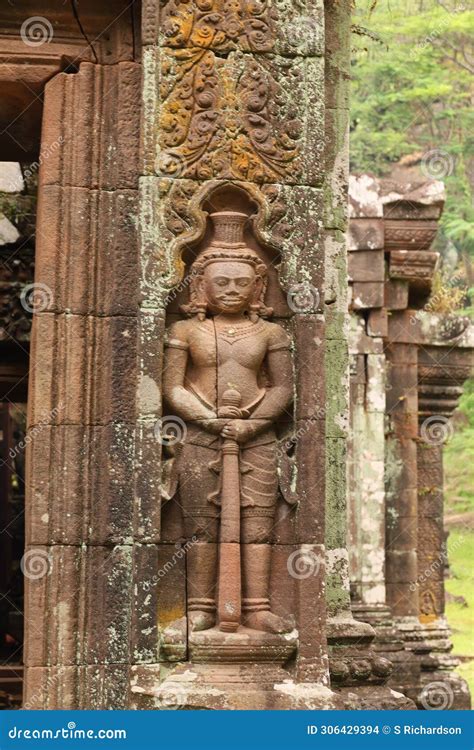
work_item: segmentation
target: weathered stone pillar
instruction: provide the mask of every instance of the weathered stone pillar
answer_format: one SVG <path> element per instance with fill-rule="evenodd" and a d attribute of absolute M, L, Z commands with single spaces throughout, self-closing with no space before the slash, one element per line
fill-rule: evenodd
<path fill-rule="evenodd" d="M 376 623 L 387 616 L 385 584 L 385 451 L 386 363 L 383 338 L 387 333 L 387 314 L 382 306 L 384 293 L 384 225 L 376 181 L 366 174 L 359 178 L 351 177 L 349 184 L 350 210 L 348 266 L 351 298 L 351 328 L 350 343 L 351 365 L 350 431 L 348 464 L 349 474 L 348 532 L 349 536 L 351 595 L 353 612 L 363 620 Z"/>
<path fill-rule="evenodd" d="M 351 429 L 349 447 L 349 537 L 352 608 L 355 616 L 374 625 L 377 634 L 373 647 L 395 664 L 389 683 L 417 702 L 419 708 L 464 707 L 468 706 L 464 682 L 448 671 L 457 663 L 450 656 L 449 630 L 444 619 L 443 569 L 445 560 L 442 497 L 442 463 L 440 442 L 450 430 L 447 418 L 455 407 L 463 380 L 468 376 L 472 353 L 468 348 L 469 334 L 461 318 L 433 315 L 420 309 L 427 303 L 437 256 L 431 249 L 444 199 L 443 184 L 435 182 L 416 182 L 411 179 L 408 185 L 390 180 L 378 180 L 368 174 L 350 178 L 349 278 L 351 291 Z M 382 475 L 385 479 L 385 490 L 374 473 L 377 440 L 382 447 Z M 386 396 L 385 425 L 374 417 L 374 389 L 380 408 Z M 370 374 L 371 359 L 387 371 L 386 382 Z M 370 529 L 370 543 L 363 544 Z M 375 523 L 382 515 L 384 525 Z"/>
<path fill-rule="evenodd" d="M 140 522 L 134 503 L 135 375 L 138 284 L 136 232 L 140 111 L 140 66 L 130 61 L 108 66 L 83 63 L 77 75 L 59 74 L 46 85 L 36 247 L 37 308 L 33 323 L 29 402 L 29 429 L 25 574 L 26 579 L 25 706 L 33 708 L 125 708 L 128 704 L 135 560 L 134 539 L 141 537 Z"/>
<path fill-rule="evenodd" d="M 349 18 L 343 5 L 331 2 L 326 4 L 326 182 L 325 228 L 326 276 L 325 296 L 327 329 L 326 353 L 327 397 L 326 427 L 327 433 L 326 541 L 328 622 L 327 630 L 330 653 L 331 683 L 344 700 L 347 707 L 372 708 L 383 706 L 387 708 L 411 707 L 411 702 L 383 687 L 391 671 L 390 661 L 379 657 L 369 647 L 376 634 L 369 623 L 354 618 L 351 610 L 348 545 L 352 540 L 348 530 L 347 502 L 348 498 L 347 474 L 341 475 L 341 467 L 348 464 L 349 399 L 348 313 L 346 237 L 348 226 L 348 98 L 349 60 L 340 53 L 350 42 Z M 382 255 L 380 251 L 375 277 L 381 305 L 383 297 Z M 372 376 L 383 364 L 371 359 Z M 377 388 L 374 383 L 371 396 L 376 396 Z"/>
<path fill-rule="evenodd" d="M 420 344 L 418 358 L 419 421 L 420 427 L 418 450 L 418 570 L 417 585 L 419 596 L 419 618 L 423 628 L 426 651 L 420 655 L 421 675 L 419 701 L 423 707 L 442 707 L 457 709 L 469 709 L 471 704 L 468 687 L 464 680 L 452 671 L 459 661 L 451 655 L 450 629 L 445 616 L 445 599 L 444 578 L 447 556 L 443 518 L 444 508 L 443 485 L 443 445 L 450 439 L 453 429 L 450 419 L 461 395 L 463 382 L 473 373 L 473 329 L 468 320 L 458 317 L 420 313 L 414 324 Z"/>

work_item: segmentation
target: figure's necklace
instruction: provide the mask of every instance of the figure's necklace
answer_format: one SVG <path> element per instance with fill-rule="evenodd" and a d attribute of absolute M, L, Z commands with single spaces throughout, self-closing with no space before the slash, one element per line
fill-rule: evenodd
<path fill-rule="evenodd" d="M 246 321 L 239 323 L 224 325 L 220 326 L 213 321 L 209 321 L 214 331 L 214 325 L 218 336 L 228 340 L 235 340 L 258 333 L 263 326 L 263 322 L 260 320 L 256 322 Z"/>

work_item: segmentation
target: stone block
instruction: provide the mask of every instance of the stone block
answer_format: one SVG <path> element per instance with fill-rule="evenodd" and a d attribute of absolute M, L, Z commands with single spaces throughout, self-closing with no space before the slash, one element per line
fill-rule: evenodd
<path fill-rule="evenodd" d="M 365 283 L 384 282 L 384 256 L 383 251 L 371 250 L 359 250 L 361 251 L 348 253 L 348 275 L 349 281 Z"/>
<path fill-rule="evenodd" d="M 355 281 L 352 286 L 352 306 L 355 310 L 371 308 L 383 307 L 383 291 L 384 287 L 382 282 L 367 282 Z"/>
<path fill-rule="evenodd" d="M 326 341 L 325 358 L 326 386 L 326 429 L 328 437 L 346 437 L 348 429 L 349 378 L 349 358 L 346 341 L 330 340 Z"/>
<path fill-rule="evenodd" d="M 132 551 L 130 546 L 102 547 L 84 547 L 55 545 L 51 547 L 27 547 L 28 558 L 24 558 L 27 608 L 25 651 L 25 662 L 28 667 L 127 663 L 130 632 L 130 605 L 124 607 L 124 600 L 131 601 Z"/>
<path fill-rule="evenodd" d="M 384 303 L 384 307 L 388 310 L 401 310 L 408 307 L 408 297 L 409 287 L 408 282 L 392 279 L 385 282 L 384 289 L 385 296 Z"/>
<path fill-rule="evenodd" d="M 42 164 L 40 172 L 40 187 L 55 184 L 105 190 L 136 188 L 139 170 L 140 97 L 141 64 L 130 62 L 120 62 L 116 65 L 97 65 L 82 62 L 78 73 L 73 76 L 62 72 L 46 84 L 45 105 L 49 116 L 44 119 L 42 135 Z"/>
<path fill-rule="evenodd" d="M 135 315 L 138 301 L 138 252 L 136 235 L 137 193 L 132 190 L 113 191 L 91 190 L 85 188 L 47 185 L 42 188 L 38 214 L 38 231 L 36 245 L 36 269 L 35 282 L 38 286 L 39 311 L 67 312 L 75 314 L 118 315 Z"/>
<path fill-rule="evenodd" d="M 318 185 L 323 177 L 324 110 L 322 93 L 324 89 L 324 62 L 318 57 L 290 57 L 231 51 L 224 58 L 210 50 L 201 51 L 198 45 L 183 58 L 183 51 L 170 47 L 163 47 L 147 54 L 144 77 L 145 107 L 150 113 L 150 120 L 144 134 L 144 159 L 148 169 L 152 162 L 155 174 L 162 177 L 183 177 L 197 180 L 214 178 L 251 181 L 258 184 L 271 183 Z M 183 96 L 190 96 L 194 104 L 188 109 L 178 109 Z M 151 119 L 153 110 L 161 127 L 157 128 Z M 231 117 L 233 122 L 231 130 L 225 127 Z M 277 98 L 280 105 L 275 109 L 272 104 Z M 203 80 L 202 90 L 196 82 Z M 251 100 L 251 109 L 245 109 Z"/>
<path fill-rule="evenodd" d="M 297 365 L 295 375 L 295 416 L 297 420 L 312 419 L 323 419 L 326 413 L 324 362 L 325 360 L 325 328 L 322 316 L 303 314 L 295 314 L 292 320 L 293 338 L 295 347 L 294 356 Z"/>
<path fill-rule="evenodd" d="M 28 545 L 56 544 L 79 545 L 83 543 L 103 544 L 108 543 L 123 543 L 133 535 L 134 513 L 133 505 L 134 485 L 134 434 L 131 426 L 122 424 L 98 426 L 66 425 L 41 425 L 29 431 L 28 454 L 26 534 Z"/>
<path fill-rule="evenodd" d="M 386 338 L 388 335 L 388 314 L 386 308 L 380 308 L 375 310 L 370 310 L 367 325 L 367 332 L 369 336 Z"/>
<path fill-rule="evenodd" d="M 364 250 L 384 250 L 384 223 L 382 218 L 360 218 L 352 217 L 349 222 L 348 245 L 348 250 L 352 252 Z"/>
<path fill-rule="evenodd" d="M 132 422 L 135 418 L 135 397 L 131 398 L 136 388 L 136 319 L 129 317 L 116 316 L 105 317 L 44 313 L 39 313 L 36 317 L 32 335 L 32 346 L 31 401 L 29 405 L 29 424 L 32 428 L 39 424 L 105 424 L 111 422 Z"/>

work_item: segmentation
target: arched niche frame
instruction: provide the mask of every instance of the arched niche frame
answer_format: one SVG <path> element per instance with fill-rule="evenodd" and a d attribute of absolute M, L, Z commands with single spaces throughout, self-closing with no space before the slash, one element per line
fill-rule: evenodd
<path fill-rule="evenodd" d="M 192 264 L 201 251 L 208 246 L 212 238 L 212 223 L 208 216 L 214 212 L 228 210 L 244 213 L 249 216 L 244 235 L 246 244 L 258 253 L 268 268 L 268 281 L 265 303 L 273 309 L 273 318 L 288 318 L 292 314 L 286 302 L 286 294 L 280 282 L 279 274 L 282 258 L 278 248 L 269 238 L 265 229 L 269 213 L 268 204 L 259 191 L 249 184 L 243 185 L 221 182 L 196 193 L 190 202 L 189 213 L 194 220 L 195 227 L 189 232 L 178 238 L 170 250 L 174 256 L 174 267 L 179 269 L 180 275 L 178 283 L 174 285 L 167 301 L 167 317 L 170 322 L 179 314 L 180 306 L 188 300 L 189 290 L 186 281 Z"/>
<path fill-rule="evenodd" d="M 249 215 L 249 230 L 247 238 L 278 271 L 270 281 L 270 288 L 280 290 L 280 304 L 273 304 L 276 317 L 290 317 L 283 297 L 293 286 L 305 282 L 322 289 L 323 267 L 323 250 L 320 221 L 322 210 L 319 192 L 310 195 L 289 193 L 289 187 L 280 185 L 266 185 L 258 186 L 246 181 L 213 180 L 199 186 L 193 180 L 164 178 L 160 180 L 143 179 L 141 186 L 140 236 L 141 258 L 141 304 L 143 308 L 162 310 L 178 295 L 186 273 L 186 265 L 205 237 L 208 211 L 213 206 L 247 208 Z"/>

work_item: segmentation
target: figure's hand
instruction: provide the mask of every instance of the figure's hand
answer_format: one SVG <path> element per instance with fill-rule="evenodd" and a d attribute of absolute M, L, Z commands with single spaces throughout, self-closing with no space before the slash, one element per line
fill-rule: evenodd
<path fill-rule="evenodd" d="M 221 435 L 223 438 L 236 440 L 239 444 L 243 444 L 252 437 L 253 433 L 252 427 L 247 420 L 234 419 L 226 424 L 222 430 Z"/>
<path fill-rule="evenodd" d="M 242 417 L 242 413 L 240 409 L 235 406 L 228 405 L 219 407 L 218 412 L 218 418 L 234 419 L 238 419 Z"/>

